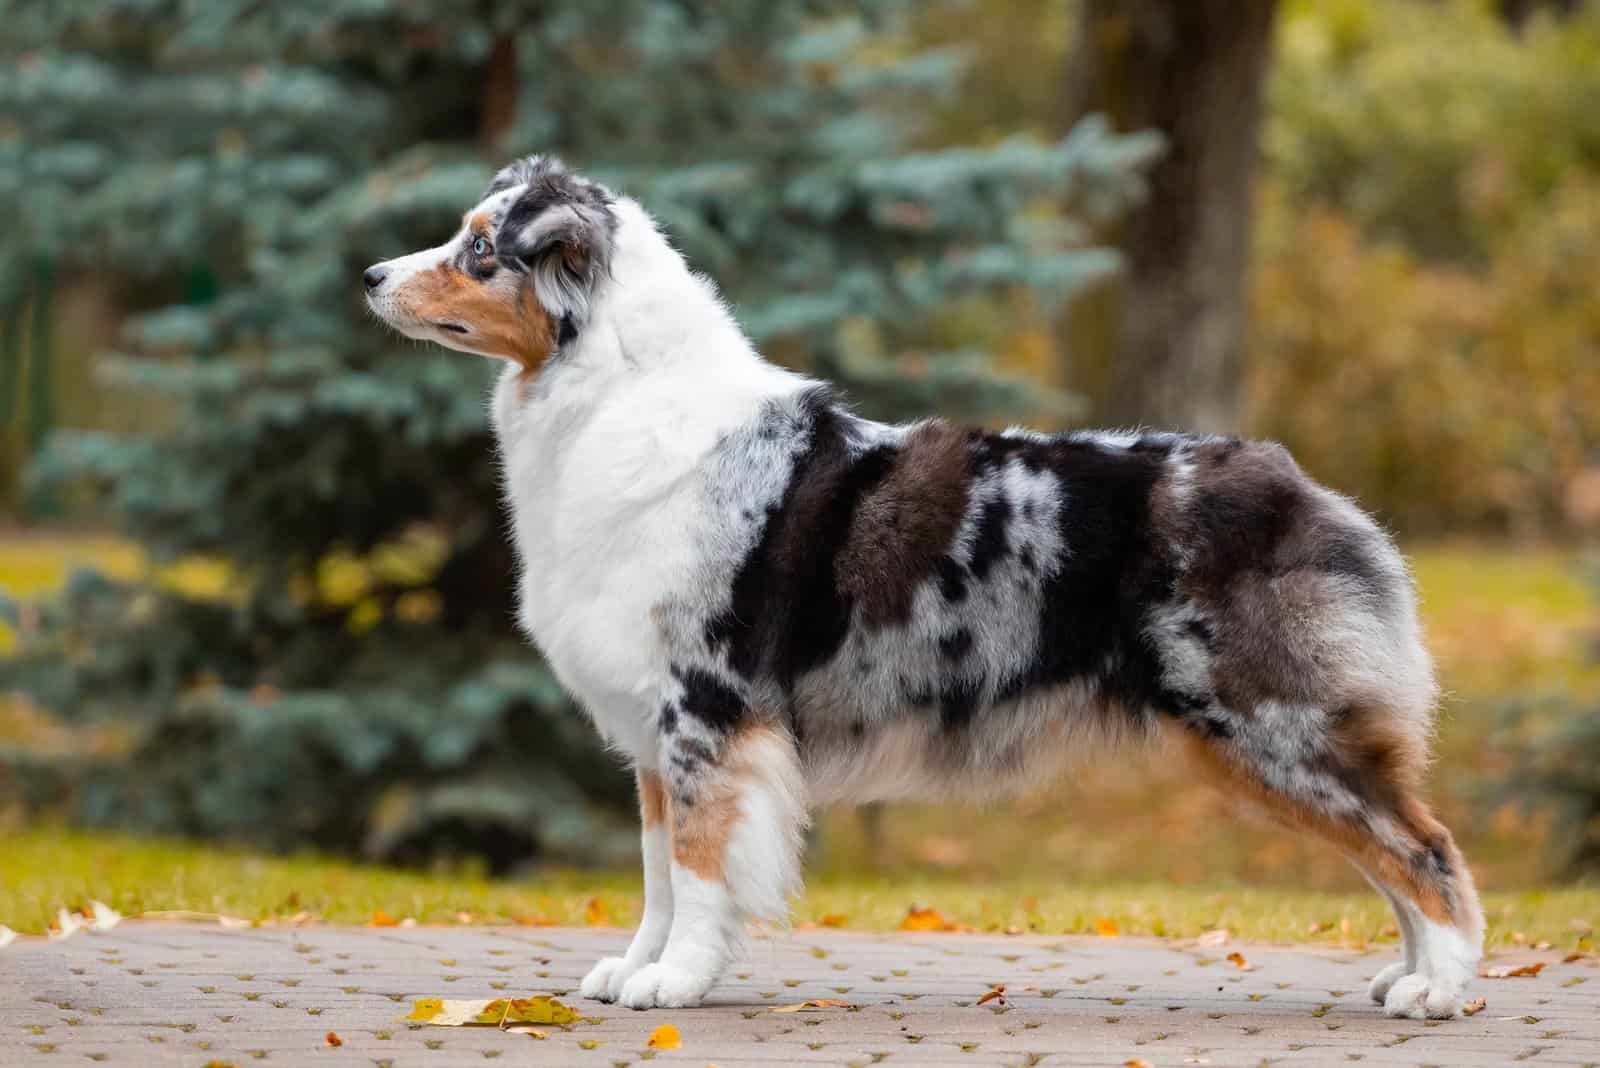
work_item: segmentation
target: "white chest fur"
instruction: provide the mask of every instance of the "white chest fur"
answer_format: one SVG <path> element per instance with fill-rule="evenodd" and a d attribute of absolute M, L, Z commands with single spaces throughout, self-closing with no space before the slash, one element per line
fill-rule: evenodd
<path fill-rule="evenodd" d="M 654 743 L 647 724 L 670 680 L 672 656 L 653 610 L 670 600 L 698 599 L 694 587 L 707 581 L 701 552 L 718 519 L 705 508 L 704 463 L 722 435 L 753 418 L 763 398 L 796 388 L 797 378 L 761 363 L 705 383 L 689 381 L 671 366 L 606 365 L 603 336 L 562 357 L 531 385 L 509 368 L 494 390 L 493 419 L 503 467 L 504 488 L 520 565 L 518 622 L 543 653 L 563 685 L 583 704 L 609 743 L 638 758 Z"/>

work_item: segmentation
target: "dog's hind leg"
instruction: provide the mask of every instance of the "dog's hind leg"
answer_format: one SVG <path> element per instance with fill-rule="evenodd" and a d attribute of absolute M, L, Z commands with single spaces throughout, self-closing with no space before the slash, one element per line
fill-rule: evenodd
<path fill-rule="evenodd" d="M 674 914 L 670 864 L 670 835 L 667 823 L 668 803 L 665 785 L 659 771 L 640 766 L 636 771 L 641 818 L 641 847 L 644 883 L 644 903 L 641 924 L 623 957 L 608 957 L 598 962 L 583 979 L 580 990 L 583 997 L 609 1002 L 617 1000 L 625 983 L 640 969 L 658 959 L 668 939 Z"/>
<path fill-rule="evenodd" d="M 1405 963 L 1381 971 L 1369 991 L 1390 1016 L 1447 1018 L 1458 1015 L 1481 953 L 1483 920 L 1471 875 L 1448 830 L 1435 818 L 1416 792 L 1423 758 L 1421 742 L 1406 735 L 1403 717 L 1386 714 L 1382 708 L 1346 708 L 1330 712 L 1268 705 L 1244 715 L 1227 715 L 1228 730 L 1207 734 L 1183 725 L 1175 728 L 1181 744 L 1215 783 L 1286 826 L 1315 833 L 1341 849 L 1392 902 L 1405 942 Z"/>
<path fill-rule="evenodd" d="M 618 1001 L 635 1009 L 697 1005 L 738 952 L 746 918 L 784 919 L 790 895 L 800 889 L 799 860 L 807 814 L 806 792 L 794 740 L 785 728 L 762 720 L 741 705 L 699 708 L 696 688 L 688 687 L 674 715 L 664 717 L 661 739 L 663 776 L 667 790 L 673 913 L 670 935 L 658 960 L 641 968 L 623 985 Z"/>

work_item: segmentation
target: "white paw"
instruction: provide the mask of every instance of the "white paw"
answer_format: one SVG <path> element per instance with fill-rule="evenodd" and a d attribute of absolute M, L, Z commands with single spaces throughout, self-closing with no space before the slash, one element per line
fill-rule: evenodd
<path fill-rule="evenodd" d="M 622 1005 L 634 1009 L 694 1007 L 698 1005 L 714 983 L 716 976 L 696 973 L 668 964 L 659 962 L 643 967 L 626 982 L 618 999 Z"/>
<path fill-rule="evenodd" d="M 623 957 L 607 957 L 595 964 L 580 983 L 580 994 L 584 998 L 606 1002 L 612 1002 L 616 1000 L 625 982 L 635 971 Z"/>
<path fill-rule="evenodd" d="M 1465 984 L 1414 973 L 1396 980 L 1391 987 L 1384 1002 L 1384 1012 L 1388 1017 L 1419 1019 L 1449 1019 L 1461 1014 Z"/>
<path fill-rule="evenodd" d="M 1410 973 L 1411 969 L 1402 961 L 1390 965 L 1381 970 L 1371 981 L 1368 991 L 1369 997 L 1376 1003 L 1381 1005 L 1385 1004 L 1388 993 L 1396 981 Z"/>

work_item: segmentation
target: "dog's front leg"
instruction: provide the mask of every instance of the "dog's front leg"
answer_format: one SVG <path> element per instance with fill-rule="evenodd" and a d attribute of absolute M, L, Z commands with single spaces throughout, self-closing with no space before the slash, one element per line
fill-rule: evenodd
<path fill-rule="evenodd" d="M 671 875 L 670 831 L 667 821 L 668 802 L 663 780 L 657 771 L 640 766 L 636 770 L 641 819 L 641 846 L 644 882 L 644 902 L 641 923 L 624 956 L 601 959 L 585 977 L 579 989 L 583 997 L 609 1002 L 617 1000 L 626 982 L 642 968 L 658 959 L 668 940 L 674 914 Z"/>
<path fill-rule="evenodd" d="M 790 895 L 799 889 L 799 853 L 807 814 L 805 789 L 793 740 L 785 729 L 757 720 L 747 712 L 735 720 L 697 716 L 691 690 L 661 740 L 671 842 L 670 878 L 673 913 L 670 936 L 659 960 L 640 968 L 622 987 L 618 1001 L 633 1008 L 697 1006 L 739 951 L 746 918 L 785 919 Z"/>

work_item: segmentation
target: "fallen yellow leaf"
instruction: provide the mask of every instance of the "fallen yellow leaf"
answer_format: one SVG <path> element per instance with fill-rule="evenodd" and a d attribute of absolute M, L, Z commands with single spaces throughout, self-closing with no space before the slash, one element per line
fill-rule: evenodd
<path fill-rule="evenodd" d="M 1124 1068 L 1154 1068 L 1149 1062 L 1141 1058 L 1132 1058 L 1124 1062 Z"/>
<path fill-rule="evenodd" d="M 1467 1016 L 1473 1016 L 1483 1011 L 1486 1007 L 1487 1003 L 1485 998 L 1480 997 L 1469 1002 L 1463 1007 L 1463 1014 Z"/>
<path fill-rule="evenodd" d="M 416 1001 L 410 1014 L 402 1019 L 440 1026 L 486 1025 L 503 1027 L 509 1024 L 539 1024 L 564 1026 L 577 1020 L 577 1012 L 548 995 L 525 998 L 498 998 L 486 1000 L 450 1000 L 435 998 L 423 998 Z"/>
<path fill-rule="evenodd" d="M 609 926 L 609 920 L 608 909 L 604 901 L 597 897 L 589 899 L 585 911 L 585 919 L 588 926 Z"/>
<path fill-rule="evenodd" d="M 819 918 L 819 923 L 822 927 L 833 928 L 844 928 L 847 924 L 847 917 L 843 914 L 832 913 L 826 914 Z"/>
<path fill-rule="evenodd" d="M 822 998 L 824 999 L 810 999 L 800 1003 L 773 1007 L 770 1011 L 774 1013 L 791 1013 L 836 1008 L 850 1009 L 855 1007 L 853 1003 L 840 999 Z"/>
<path fill-rule="evenodd" d="M 382 910 L 377 910 L 373 914 L 368 926 L 377 927 L 389 927 L 398 926 L 398 921 Z"/>
<path fill-rule="evenodd" d="M 976 1004 L 980 1006 L 992 1000 L 998 1000 L 1002 1006 L 1006 1004 L 1005 992 L 1006 988 L 1004 985 L 997 985 L 991 989 L 977 1000 Z"/>
<path fill-rule="evenodd" d="M 335 1048 L 340 1047 L 344 1044 L 342 1039 L 335 1031 L 328 1031 L 325 1037 L 325 1046 Z"/>
<path fill-rule="evenodd" d="M 521 1025 L 504 1028 L 507 1033 L 518 1034 L 524 1034 L 535 1040 L 545 1040 L 548 1036 L 545 1031 L 529 1026 Z"/>
<path fill-rule="evenodd" d="M 1097 934 L 1104 937 L 1114 937 L 1120 935 L 1120 928 L 1115 921 L 1107 917 L 1099 917 L 1094 922 L 1094 929 Z"/>
<path fill-rule="evenodd" d="M 669 1050 L 681 1048 L 682 1044 L 680 1034 L 677 1028 L 669 1023 L 657 1027 L 652 1032 L 647 1043 L 648 1048 Z"/>
<path fill-rule="evenodd" d="M 1244 971 L 1253 970 L 1255 966 L 1248 961 L 1241 953 L 1235 951 L 1227 955 L 1226 959 L 1240 970 Z"/>
<path fill-rule="evenodd" d="M 601 1040 L 580 1040 L 578 1043 L 579 1047 L 585 1050 L 592 1050 L 597 1048 L 602 1044 Z"/>
<path fill-rule="evenodd" d="M 1485 978 L 1533 977 L 1538 975 L 1545 966 L 1545 962 L 1535 962 L 1518 966 L 1509 966 L 1481 969 L 1479 975 Z"/>

